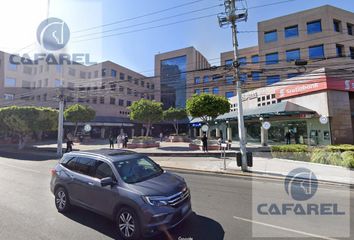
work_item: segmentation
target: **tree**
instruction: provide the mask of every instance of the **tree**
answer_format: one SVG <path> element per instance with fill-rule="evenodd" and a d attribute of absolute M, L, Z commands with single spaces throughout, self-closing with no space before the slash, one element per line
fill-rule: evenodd
<path fill-rule="evenodd" d="M 154 101 L 144 99 L 140 99 L 140 100 L 135 102 L 129 107 L 128 108 L 130 111 L 130 119 L 138 121 L 144 124 L 146 124 L 145 125 L 147 129 L 146 134 L 147 137 L 149 135 L 152 124 L 161 121 L 163 117 L 162 103 L 161 103 Z"/>
<path fill-rule="evenodd" d="M 4 132 L 16 135 L 18 138 L 18 146 L 21 150 L 25 145 L 25 140 L 26 136 L 33 132 L 38 131 L 55 130 L 57 127 L 58 111 L 54 109 L 49 108 L 33 107 L 22 107 L 13 106 L 9 107 L 0 108 L 0 125 L 3 129 Z"/>
<path fill-rule="evenodd" d="M 76 136 L 77 131 L 79 122 L 88 122 L 94 119 L 96 114 L 94 110 L 91 107 L 82 105 L 80 104 L 74 104 L 67 108 L 64 112 L 64 118 L 68 121 L 69 121 L 76 124 L 75 125 L 74 136 Z"/>
<path fill-rule="evenodd" d="M 166 110 L 163 112 L 163 116 L 164 120 L 171 121 L 173 121 L 173 125 L 175 129 L 176 133 L 177 136 L 179 132 L 178 125 L 178 121 L 188 117 L 185 109 L 182 109 L 170 107 L 170 108 Z"/>
<path fill-rule="evenodd" d="M 202 94 L 198 95 L 193 95 L 189 100 L 188 98 L 186 106 L 187 112 L 188 114 L 194 118 L 201 118 L 203 122 L 207 123 L 208 121 L 212 121 L 217 117 L 230 111 L 230 104 L 228 100 L 224 97 L 215 95 L 207 94 Z"/>

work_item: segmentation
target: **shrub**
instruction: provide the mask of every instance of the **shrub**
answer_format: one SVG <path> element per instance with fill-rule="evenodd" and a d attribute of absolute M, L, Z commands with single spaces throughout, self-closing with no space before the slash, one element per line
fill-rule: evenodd
<path fill-rule="evenodd" d="M 354 145 L 348 144 L 342 144 L 338 145 L 331 145 L 327 146 L 327 148 L 329 151 L 336 152 L 340 151 L 341 152 L 350 151 L 354 151 Z"/>
<path fill-rule="evenodd" d="M 316 163 L 326 164 L 340 166 L 342 165 L 342 160 L 341 153 L 339 152 L 328 151 L 328 149 L 315 149 L 312 153 L 311 158 L 311 162 Z"/>
<path fill-rule="evenodd" d="M 288 145 L 280 145 L 272 146 L 271 149 L 272 152 L 308 152 L 308 147 L 307 145 L 295 144 L 290 144 Z"/>
<path fill-rule="evenodd" d="M 344 167 L 353 168 L 354 168 L 354 151 L 346 151 L 341 154 L 341 156 L 343 160 L 342 164 Z"/>

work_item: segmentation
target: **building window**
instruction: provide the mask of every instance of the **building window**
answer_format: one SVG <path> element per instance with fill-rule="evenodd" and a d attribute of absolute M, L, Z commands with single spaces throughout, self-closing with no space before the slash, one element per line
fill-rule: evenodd
<path fill-rule="evenodd" d="M 150 84 L 151 83 L 147 82 L 146 85 L 146 86 L 149 90 L 150 87 Z"/>
<path fill-rule="evenodd" d="M 150 96 L 151 100 L 155 100 L 155 95 L 153 94 Z"/>
<path fill-rule="evenodd" d="M 57 73 L 61 73 L 62 69 L 62 66 L 60 65 L 56 65 L 56 71 Z"/>
<path fill-rule="evenodd" d="M 241 67 L 242 66 L 247 65 L 247 58 L 246 57 L 242 57 L 238 59 L 238 61 Z"/>
<path fill-rule="evenodd" d="M 85 79 L 86 77 L 86 73 L 82 71 L 80 71 L 80 77 L 81 79 Z"/>
<path fill-rule="evenodd" d="M 208 94 L 209 92 L 209 88 L 204 88 L 203 91 L 204 93 Z"/>
<path fill-rule="evenodd" d="M 247 81 L 247 74 L 245 73 L 241 73 L 240 76 L 240 81 L 243 82 Z"/>
<path fill-rule="evenodd" d="M 128 74 L 127 78 L 129 82 L 132 82 L 132 76 L 129 76 Z"/>
<path fill-rule="evenodd" d="M 194 80 L 194 84 L 200 84 L 200 77 L 195 77 Z"/>
<path fill-rule="evenodd" d="M 87 77 L 88 75 L 88 79 L 91 79 L 91 72 L 88 72 Z"/>
<path fill-rule="evenodd" d="M 124 92 L 124 87 L 123 86 L 119 86 L 119 92 L 122 92 L 120 93 Z"/>
<path fill-rule="evenodd" d="M 101 71 L 101 75 L 102 77 L 106 76 L 106 69 L 104 67 Z"/>
<path fill-rule="evenodd" d="M 260 72 L 252 72 L 252 80 L 256 81 L 259 80 L 260 80 Z"/>
<path fill-rule="evenodd" d="M 125 74 L 124 73 L 120 73 L 119 75 L 119 79 L 122 80 L 126 79 L 125 78 Z"/>
<path fill-rule="evenodd" d="M 226 92 L 225 95 L 226 98 L 230 98 L 234 96 L 234 92 L 232 91 L 228 91 L 230 92 Z"/>
<path fill-rule="evenodd" d="M 141 81 L 141 86 L 144 87 L 145 86 L 145 82 L 143 81 Z"/>
<path fill-rule="evenodd" d="M 10 70 L 16 71 L 17 69 L 17 65 L 12 63 L 9 63 L 8 68 Z"/>
<path fill-rule="evenodd" d="M 98 70 L 94 71 L 94 77 L 97 78 L 98 78 L 98 71 L 96 71 Z"/>
<path fill-rule="evenodd" d="M 300 73 L 291 73 L 287 74 L 287 76 L 288 80 L 290 78 L 296 77 L 300 75 Z"/>
<path fill-rule="evenodd" d="M 234 80 L 233 76 L 226 76 L 225 78 L 227 86 L 228 85 L 232 85 Z"/>
<path fill-rule="evenodd" d="M 339 44 L 336 44 L 336 56 L 339 57 L 343 57 L 344 55 L 344 46 Z"/>
<path fill-rule="evenodd" d="M 259 63 L 259 55 L 253 55 L 251 58 L 252 63 L 255 64 Z"/>
<path fill-rule="evenodd" d="M 278 64 L 279 60 L 278 55 L 278 53 L 269 53 L 271 54 L 266 54 L 266 65 L 277 64 Z"/>
<path fill-rule="evenodd" d="M 216 95 L 219 94 L 219 88 L 217 87 L 215 87 L 212 89 L 212 93 Z"/>
<path fill-rule="evenodd" d="M 214 75 L 212 78 L 213 81 L 216 82 L 220 80 L 221 78 L 222 80 L 222 76 L 220 75 Z"/>
<path fill-rule="evenodd" d="M 286 51 L 286 61 L 289 62 L 297 60 L 300 60 L 300 49 L 293 49 L 295 50 L 290 50 Z"/>
<path fill-rule="evenodd" d="M 277 31 L 275 30 L 267 32 L 264 33 L 264 42 L 266 43 L 273 42 L 277 41 Z"/>
<path fill-rule="evenodd" d="M 58 79 L 55 79 L 54 82 L 54 87 L 61 87 L 62 85 L 62 81 Z"/>
<path fill-rule="evenodd" d="M 111 105 L 115 105 L 115 98 L 114 97 L 110 97 L 110 103 Z"/>
<path fill-rule="evenodd" d="M 135 85 L 139 85 L 139 83 L 138 79 L 135 79 L 134 82 Z"/>
<path fill-rule="evenodd" d="M 14 94 L 6 94 L 5 92 L 4 97 L 4 99 L 9 101 L 14 100 Z"/>
<path fill-rule="evenodd" d="M 12 78 L 5 78 L 4 88 L 5 87 L 16 87 L 16 79 Z"/>
<path fill-rule="evenodd" d="M 126 102 L 127 106 L 128 107 L 132 105 L 132 102 L 130 101 L 128 101 Z"/>
<path fill-rule="evenodd" d="M 314 34 L 320 32 L 322 32 L 321 20 L 315 20 L 317 21 L 308 22 L 307 25 L 307 33 L 310 34 Z"/>
<path fill-rule="evenodd" d="M 280 76 L 278 75 L 273 75 L 271 76 L 267 76 L 267 85 L 273 84 L 280 81 Z"/>
<path fill-rule="evenodd" d="M 132 94 L 132 89 L 128 88 L 127 89 L 127 94 L 130 95 Z"/>
<path fill-rule="evenodd" d="M 203 82 L 206 83 L 210 82 L 209 81 L 209 76 L 204 76 L 203 78 Z"/>
<path fill-rule="evenodd" d="M 47 94 L 44 94 L 43 97 L 43 101 L 47 101 Z"/>
<path fill-rule="evenodd" d="M 195 94 L 199 95 L 200 93 L 200 89 L 195 89 L 194 92 Z"/>
<path fill-rule="evenodd" d="M 319 45 L 315 46 L 309 47 L 309 58 L 312 59 L 319 59 L 324 58 L 325 54 L 324 53 L 324 46 L 322 45 Z"/>
<path fill-rule="evenodd" d="M 111 76 L 115 78 L 117 75 L 117 71 L 113 69 L 111 69 Z"/>
<path fill-rule="evenodd" d="M 354 59 L 354 47 L 350 47 L 349 49 L 350 53 L 350 58 L 353 59 Z"/>
<path fill-rule="evenodd" d="M 225 66 L 231 67 L 233 64 L 233 59 L 227 59 L 229 60 L 225 60 Z"/>
<path fill-rule="evenodd" d="M 124 100 L 123 99 L 119 99 L 118 104 L 120 106 L 124 106 Z"/>
<path fill-rule="evenodd" d="M 151 84 L 151 89 L 155 89 L 155 85 L 153 84 Z"/>
<path fill-rule="evenodd" d="M 104 97 L 100 97 L 100 104 L 104 104 L 105 102 L 105 98 Z"/>
<path fill-rule="evenodd" d="M 111 83 L 110 86 L 110 90 L 112 91 L 116 91 L 116 84 L 115 83 Z"/>
<path fill-rule="evenodd" d="M 333 21 L 334 31 L 337 32 L 342 32 L 341 21 L 337 20 L 334 19 Z"/>
<path fill-rule="evenodd" d="M 92 103 L 95 104 L 97 104 L 97 97 L 93 97 L 92 99 Z"/>
<path fill-rule="evenodd" d="M 347 23 L 347 30 L 348 34 L 353 36 L 354 35 L 353 32 L 354 25 L 349 23 Z"/>
<path fill-rule="evenodd" d="M 284 33 L 285 38 L 290 38 L 299 36 L 298 25 L 296 25 L 294 26 L 286 27 Z"/>

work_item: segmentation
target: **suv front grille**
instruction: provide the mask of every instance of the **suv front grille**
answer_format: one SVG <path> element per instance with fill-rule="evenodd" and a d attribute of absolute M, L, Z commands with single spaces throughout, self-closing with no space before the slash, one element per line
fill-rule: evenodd
<path fill-rule="evenodd" d="M 168 201 L 169 205 L 173 206 L 174 207 L 179 207 L 185 200 L 189 198 L 190 194 L 190 192 L 188 188 L 185 188 L 180 192 L 174 195 L 170 196 L 169 200 Z"/>

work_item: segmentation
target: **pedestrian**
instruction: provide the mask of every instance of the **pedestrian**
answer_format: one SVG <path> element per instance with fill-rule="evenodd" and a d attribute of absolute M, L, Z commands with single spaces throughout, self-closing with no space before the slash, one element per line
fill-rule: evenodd
<path fill-rule="evenodd" d="M 219 150 L 222 150 L 221 145 L 224 141 L 223 140 L 222 136 L 220 136 L 218 140 L 217 141 L 217 142 L 219 146 Z"/>
<path fill-rule="evenodd" d="M 72 140 L 68 139 L 67 138 L 66 147 L 66 151 L 64 152 L 68 153 L 66 152 L 71 152 L 72 150 L 72 145 L 74 145 Z"/>
<path fill-rule="evenodd" d="M 160 143 L 161 142 L 163 141 L 163 133 L 161 131 L 159 135 L 160 139 Z"/>
<path fill-rule="evenodd" d="M 128 136 L 126 133 L 124 136 L 124 141 L 123 139 L 124 146 L 122 147 L 127 148 L 127 144 L 129 140 Z"/>
<path fill-rule="evenodd" d="M 117 148 L 122 148 L 122 136 L 120 133 L 117 137 Z"/>
<path fill-rule="evenodd" d="M 109 138 L 109 142 L 110 146 L 109 147 L 110 149 L 114 149 L 114 140 L 112 135 L 110 135 Z"/>
<path fill-rule="evenodd" d="M 204 134 L 201 140 L 202 140 L 203 151 L 206 152 L 208 152 L 208 136 L 207 138 L 206 134 Z"/>
<path fill-rule="evenodd" d="M 291 132 L 289 129 L 285 136 L 286 140 L 286 144 L 291 144 Z"/>

